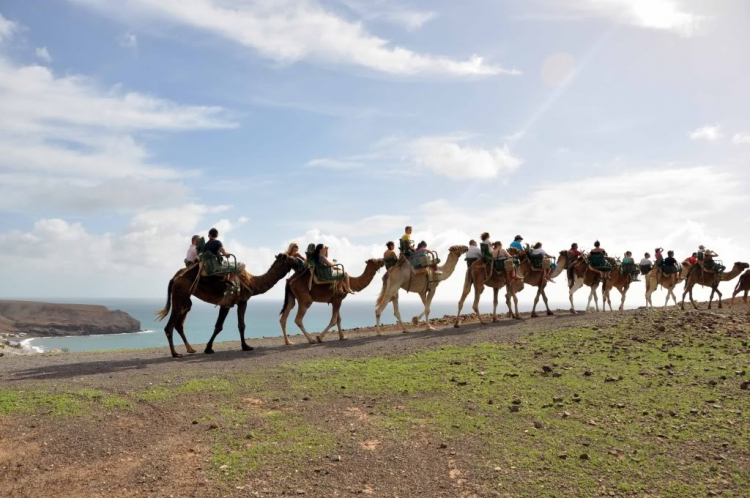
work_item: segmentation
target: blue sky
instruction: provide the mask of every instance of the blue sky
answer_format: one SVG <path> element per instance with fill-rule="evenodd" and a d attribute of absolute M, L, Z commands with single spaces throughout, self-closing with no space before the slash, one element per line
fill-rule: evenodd
<path fill-rule="evenodd" d="M 686 257 L 699 243 L 711 245 L 728 261 L 747 259 L 748 163 L 750 156 L 750 65 L 744 52 L 750 44 L 750 5 L 742 1 L 641 0 L 415 1 L 370 0 L 283 1 L 259 0 L 86 0 L 28 1 L 4 0 L 0 5 L 0 239 L 7 251 L 0 276 L 18 283 L 0 292 L 5 297 L 161 296 L 192 235 L 219 225 L 226 244 L 258 274 L 289 241 L 328 243 L 334 256 L 358 274 L 367 258 L 381 254 L 384 241 L 399 237 L 404 223 L 415 225 L 415 236 L 441 251 L 486 231 L 507 244 L 517 232 L 557 253 L 574 240 L 588 248 L 599 237 L 612 254 L 670 246 Z M 439 290 L 437 299 L 457 300 L 462 278 L 457 274 Z M 640 288 L 628 300 L 643 300 Z"/>

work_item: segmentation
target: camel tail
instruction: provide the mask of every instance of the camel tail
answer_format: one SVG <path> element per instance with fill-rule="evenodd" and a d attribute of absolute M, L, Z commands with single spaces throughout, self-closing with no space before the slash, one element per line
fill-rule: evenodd
<path fill-rule="evenodd" d="M 168 288 L 168 292 L 167 301 L 165 307 L 161 310 L 156 313 L 155 314 L 159 321 L 163 320 L 169 313 L 171 308 L 172 292 L 173 285 L 174 281 L 174 278 L 169 281 Z"/>
<path fill-rule="evenodd" d="M 291 283 L 287 282 L 285 288 L 285 297 L 284 302 L 282 308 L 280 312 L 280 315 L 282 315 L 287 306 L 289 298 L 289 296 L 291 292 L 290 284 Z"/>
<path fill-rule="evenodd" d="M 387 286 L 387 274 L 385 274 L 383 279 L 383 283 L 381 289 L 381 290 L 376 300 L 376 308 L 377 308 L 383 304 L 383 300 L 385 299 L 386 290 Z"/>

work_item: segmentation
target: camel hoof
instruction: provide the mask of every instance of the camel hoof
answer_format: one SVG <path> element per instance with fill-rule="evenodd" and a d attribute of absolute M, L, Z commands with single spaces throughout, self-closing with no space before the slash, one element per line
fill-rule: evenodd
<path fill-rule="evenodd" d="M 532 318 L 538 318 L 538 314 L 534 313 L 533 313 L 529 316 Z"/>
<path fill-rule="evenodd" d="M 457 323 L 454 323 L 453 327 L 455 328 L 459 328 L 461 326 Z"/>
<path fill-rule="evenodd" d="M 322 343 L 323 341 L 320 336 L 316 336 L 315 341 L 318 343 Z"/>
<path fill-rule="evenodd" d="M 554 313 L 552 311 L 548 311 L 547 314 L 547 316 L 554 316 Z"/>
<path fill-rule="evenodd" d="M 427 327 L 426 331 L 434 331 L 437 329 L 434 327 L 431 326 Z"/>
<path fill-rule="evenodd" d="M 205 354 L 214 354 L 214 350 L 212 349 L 206 348 L 204 351 Z"/>
<path fill-rule="evenodd" d="M 247 352 L 255 350 L 254 349 L 254 347 L 248 346 L 243 345 L 242 350 Z"/>
<path fill-rule="evenodd" d="M 409 331 L 407 330 L 402 330 L 402 333 L 405 334 L 409 333 Z"/>
<path fill-rule="evenodd" d="M 294 344 L 294 343 L 290 341 L 286 341 L 285 344 L 285 346 L 293 346 Z"/>
<path fill-rule="evenodd" d="M 348 340 L 348 337 L 344 336 L 342 337 L 340 337 L 339 340 L 344 341 Z"/>
<path fill-rule="evenodd" d="M 190 349 L 187 349 L 187 353 L 191 354 L 195 354 L 197 351 L 192 348 L 188 348 Z"/>
<path fill-rule="evenodd" d="M 178 359 L 183 357 L 183 355 L 182 354 L 174 353 L 173 352 L 172 357 Z"/>

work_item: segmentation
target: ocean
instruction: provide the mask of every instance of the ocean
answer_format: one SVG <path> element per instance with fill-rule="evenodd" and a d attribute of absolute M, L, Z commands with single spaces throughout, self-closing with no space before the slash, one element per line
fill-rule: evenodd
<path fill-rule="evenodd" d="M 50 302 L 105 305 L 109 310 L 122 310 L 141 322 L 142 332 L 135 333 L 45 338 L 35 338 L 24 341 L 24 345 L 42 351 L 65 348 L 73 352 L 88 351 L 166 347 L 167 343 L 163 329 L 167 321 L 155 322 L 154 313 L 164 307 L 164 299 L 57 299 Z M 250 299 L 246 315 L 246 338 L 281 337 L 279 318 L 282 303 L 277 300 Z M 218 313 L 218 308 L 193 298 L 193 306 L 185 324 L 186 334 L 191 344 L 205 343 L 211 336 Z M 347 328 L 373 326 L 375 322 L 374 303 L 351 300 L 342 305 L 342 327 Z M 330 321 L 331 306 L 316 303 L 308 311 L 305 317 L 306 328 L 312 333 L 321 331 Z M 239 340 L 235 307 L 230 313 L 216 342 Z M 457 303 L 453 301 L 432 302 L 431 313 L 432 318 L 439 318 L 447 314 L 456 315 Z M 421 302 L 402 299 L 400 303 L 401 316 L 406 322 L 423 311 Z M 382 324 L 396 324 L 391 304 L 383 311 Z M 492 305 L 491 294 L 488 294 L 480 305 L 480 311 L 485 313 L 491 312 Z M 296 307 L 288 320 L 287 331 L 292 335 L 300 333 L 293 321 L 296 311 Z M 519 303 L 521 311 L 530 311 L 531 303 Z M 467 300 L 462 313 L 471 313 L 471 305 Z M 552 309 L 569 307 L 562 303 L 551 303 Z M 176 345 L 183 344 L 176 331 L 174 335 Z M 499 312 L 505 311 L 504 303 L 500 303 Z"/>

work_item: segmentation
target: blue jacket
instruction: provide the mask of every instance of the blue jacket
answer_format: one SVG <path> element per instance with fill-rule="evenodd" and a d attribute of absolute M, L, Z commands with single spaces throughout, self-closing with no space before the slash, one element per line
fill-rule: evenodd
<path fill-rule="evenodd" d="M 519 241 L 515 241 L 515 239 L 510 245 L 510 247 L 515 248 L 522 251 L 524 249 L 522 245 Z"/>

